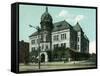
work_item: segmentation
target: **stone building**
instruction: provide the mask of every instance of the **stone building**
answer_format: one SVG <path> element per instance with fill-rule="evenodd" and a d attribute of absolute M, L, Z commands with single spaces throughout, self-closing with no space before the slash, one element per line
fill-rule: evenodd
<path fill-rule="evenodd" d="M 53 23 L 53 19 L 51 15 L 50 15 L 48 11 L 48 7 L 46 7 L 46 9 L 44 13 L 42 14 L 40 23 L 41 27 L 41 29 L 39 33 L 37 31 L 33 33 L 29 36 L 30 42 L 30 51 L 37 51 L 39 46 L 38 47 L 38 42 L 40 39 L 40 52 L 41 50 L 40 55 L 42 60 L 43 58 L 45 63 L 46 62 L 50 61 L 50 57 L 53 55 L 49 53 L 52 52 L 57 48 L 61 47 L 74 49 L 76 52 L 89 53 L 89 40 L 85 34 L 84 33 L 79 23 L 77 22 L 78 23 L 74 26 L 70 25 L 67 21 L 64 20 L 59 22 Z"/>

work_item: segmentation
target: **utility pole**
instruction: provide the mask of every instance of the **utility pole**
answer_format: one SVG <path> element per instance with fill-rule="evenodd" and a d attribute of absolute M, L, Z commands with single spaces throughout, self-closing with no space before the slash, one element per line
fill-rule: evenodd
<path fill-rule="evenodd" d="M 29 25 L 29 27 L 36 29 L 38 33 L 38 42 L 37 40 L 38 44 L 38 58 L 39 56 L 38 61 L 38 66 L 40 70 L 40 61 L 41 63 L 40 54 L 40 27 L 38 26 L 39 27 L 35 27 L 31 25 Z"/>

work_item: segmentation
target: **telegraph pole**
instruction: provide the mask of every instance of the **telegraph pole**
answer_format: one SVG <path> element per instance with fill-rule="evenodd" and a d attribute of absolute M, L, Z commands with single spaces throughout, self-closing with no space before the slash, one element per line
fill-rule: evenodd
<path fill-rule="evenodd" d="M 38 61 L 38 67 L 40 70 L 40 60 L 41 62 L 40 55 L 40 30 L 39 26 L 37 27 L 35 27 L 31 25 L 29 25 L 30 27 L 36 29 L 38 33 L 38 42 L 37 40 L 38 44 L 38 58 L 39 56 Z"/>

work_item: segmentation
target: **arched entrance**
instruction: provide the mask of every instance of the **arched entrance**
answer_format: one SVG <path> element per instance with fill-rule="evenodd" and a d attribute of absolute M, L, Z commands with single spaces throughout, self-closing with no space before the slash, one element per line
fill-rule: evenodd
<path fill-rule="evenodd" d="M 41 52 L 40 54 L 41 62 L 48 62 L 48 56 L 46 52 Z"/>
<path fill-rule="evenodd" d="M 43 53 L 41 56 L 41 62 L 45 62 L 45 55 Z"/>

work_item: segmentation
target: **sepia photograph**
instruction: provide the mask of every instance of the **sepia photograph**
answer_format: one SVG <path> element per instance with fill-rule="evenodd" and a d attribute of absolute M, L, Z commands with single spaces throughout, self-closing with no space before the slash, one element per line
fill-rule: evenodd
<path fill-rule="evenodd" d="M 56 70 L 62 70 L 79 69 L 83 69 L 96 68 L 97 66 L 97 50 L 96 46 L 97 42 L 96 35 L 97 35 L 96 31 L 97 23 L 97 11 L 96 7 L 89 7 L 73 6 L 53 5 L 45 4 L 47 5 L 39 4 L 19 4 L 19 48 L 19 72 L 32 71 L 37 71 Z"/>

